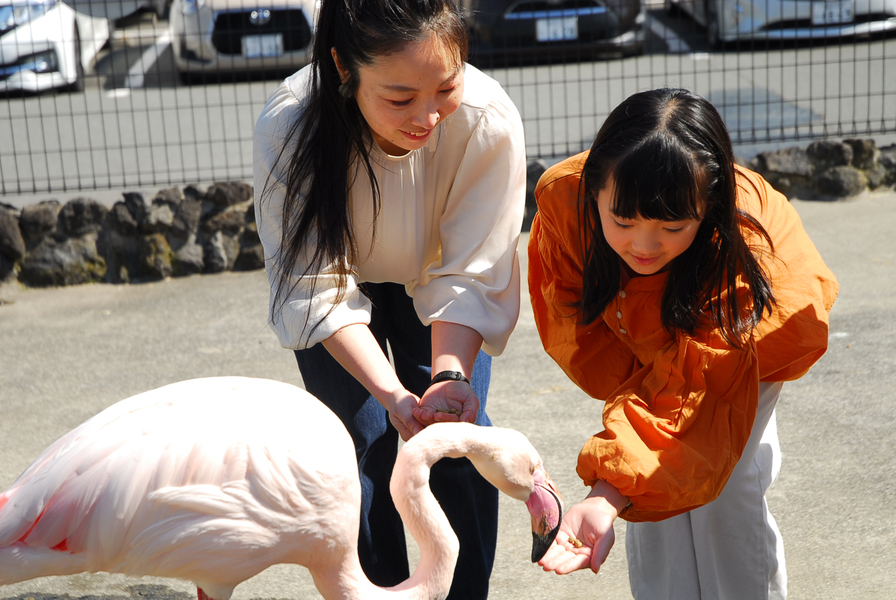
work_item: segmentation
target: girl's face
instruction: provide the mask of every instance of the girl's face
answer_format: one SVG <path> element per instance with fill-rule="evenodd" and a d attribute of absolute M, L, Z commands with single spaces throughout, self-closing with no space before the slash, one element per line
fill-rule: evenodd
<path fill-rule="evenodd" d="M 385 152 L 391 155 L 403 155 L 426 144 L 438 123 L 457 109 L 462 99 L 464 79 L 463 64 L 455 52 L 433 34 L 424 40 L 408 44 L 399 52 L 378 58 L 373 64 L 359 68 L 359 79 L 356 101 L 363 116 L 370 127 L 374 139 Z M 334 49 L 332 53 L 343 80 L 347 74 L 340 64 Z"/>
<path fill-rule="evenodd" d="M 623 219 L 612 212 L 611 208 L 615 193 L 615 181 L 611 176 L 597 197 L 600 219 L 604 236 L 609 245 L 637 275 L 652 275 L 666 270 L 672 261 L 686 250 L 694 240 L 701 222 L 698 218 L 679 221 L 663 221 L 638 218 L 632 219 Z"/>

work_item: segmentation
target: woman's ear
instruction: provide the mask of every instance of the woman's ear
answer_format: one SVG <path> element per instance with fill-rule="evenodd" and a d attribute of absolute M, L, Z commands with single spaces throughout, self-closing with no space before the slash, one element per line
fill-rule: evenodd
<path fill-rule="evenodd" d="M 345 83 L 349 77 L 349 73 L 342 65 L 341 61 L 340 61 L 335 47 L 331 47 L 331 55 L 342 82 Z"/>
<path fill-rule="evenodd" d="M 331 54 L 341 81 L 338 90 L 340 95 L 347 100 L 352 98 L 354 87 L 351 82 L 351 74 L 342 64 L 334 46 L 331 50 Z"/>

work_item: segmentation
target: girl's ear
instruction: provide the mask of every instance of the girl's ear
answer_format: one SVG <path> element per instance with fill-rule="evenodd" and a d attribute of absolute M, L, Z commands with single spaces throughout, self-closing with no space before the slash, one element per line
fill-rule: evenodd
<path fill-rule="evenodd" d="M 341 80 L 344 84 L 348 80 L 349 74 L 347 70 L 343 67 L 336 51 L 335 47 L 331 47 L 331 55 L 333 59 Z"/>

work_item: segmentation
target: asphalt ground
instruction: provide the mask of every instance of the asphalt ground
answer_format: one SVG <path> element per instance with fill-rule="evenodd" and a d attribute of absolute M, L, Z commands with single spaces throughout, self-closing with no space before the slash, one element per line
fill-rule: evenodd
<path fill-rule="evenodd" d="M 767 497 L 784 537 L 791 600 L 896 598 L 896 340 L 896 192 L 831 203 L 794 201 L 813 240 L 840 281 L 841 292 L 831 315 L 830 350 L 803 379 L 785 385 L 778 404 L 778 423 L 784 460 L 781 475 Z M 282 349 L 266 325 L 267 283 L 262 271 L 190 277 L 140 285 L 90 285 L 53 289 L 26 289 L 8 284 L 0 288 L 0 485 L 4 490 L 47 445 L 100 410 L 125 397 L 179 380 L 205 376 L 244 375 L 301 383 L 291 352 Z M 568 504 L 582 497 L 586 491 L 574 473 L 576 455 L 583 442 L 600 428 L 601 403 L 587 397 L 570 383 L 540 346 L 529 305 L 524 301 L 520 322 L 505 353 L 495 361 L 488 410 L 494 424 L 522 430 L 538 449 Z M 497 559 L 492 580 L 492 599 L 630 599 L 624 548 L 624 522 L 617 525 L 617 544 L 599 575 L 581 571 L 564 577 L 546 573 L 528 561 L 530 542 L 528 515 L 521 504 L 502 496 Z M 0 588 L 0 599 L 98 598 L 147 600 L 194 597 L 194 587 L 183 581 L 101 574 L 39 579 Z M 236 588 L 235 598 L 319 599 L 306 570 L 297 566 L 276 566 Z"/>

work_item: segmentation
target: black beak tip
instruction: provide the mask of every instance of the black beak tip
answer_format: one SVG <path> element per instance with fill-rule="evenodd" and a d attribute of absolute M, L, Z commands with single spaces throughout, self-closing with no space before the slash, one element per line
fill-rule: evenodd
<path fill-rule="evenodd" d="M 536 563 L 543 558 L 547 551 L 550 547 L 560 529 L 563 518 L 559 519 L 556 527 L 550 531 L 548 535 L 542 536 L 534 532 L 533 533 L 533 542 L 531 556 L 531 562 Z"/>

